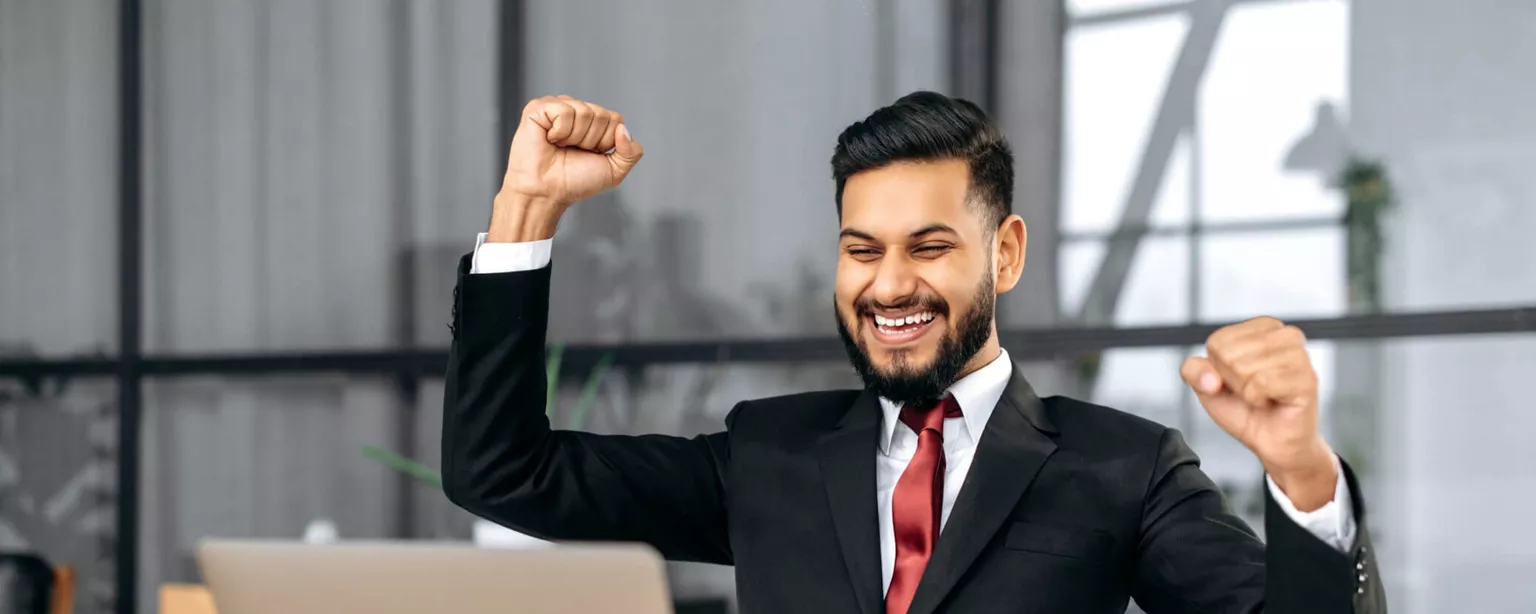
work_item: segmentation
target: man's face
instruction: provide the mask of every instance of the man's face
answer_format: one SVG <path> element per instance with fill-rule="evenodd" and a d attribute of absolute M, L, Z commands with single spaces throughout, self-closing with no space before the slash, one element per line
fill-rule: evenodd
<path fill-rule="evenodd" d="M 850 176 L 844 187 L 835 299 L 838 323 L 852 362 L 870 389 L 898 403 L 919 402 L 937 397 L 962 374 L 980 366 L 968 364 L 993 337 L 995 273 L 993 269 L 994 237 L 982 214 L 966 201 L 970 170 L 963 160 L 916 163 L 902 162 Z"/>

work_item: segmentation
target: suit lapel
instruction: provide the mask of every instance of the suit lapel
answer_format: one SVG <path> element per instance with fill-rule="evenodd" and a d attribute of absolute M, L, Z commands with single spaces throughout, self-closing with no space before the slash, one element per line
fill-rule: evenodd
<path fill-rule="evenodd" d="M 876 456 L 881 418 L 877 395 L 866 391 L 854 403 L 834 430 L 827 433 L 820 439 L 817 450 L 836 535 L 854 587 L 859 605 L 864 614 L 879 614 L 882 610 L 880 548 L 876 502 Z"/>
<path fill-rule="evenodd" d="M 1056 432 L 1040 401 L 1016 367 L 1005 391 L 981 435 L 972 465 L 916 592 L 908 614 L 929 614 L 936 609 L 999 530 L 1056 446 L 1047 434 Z"/>

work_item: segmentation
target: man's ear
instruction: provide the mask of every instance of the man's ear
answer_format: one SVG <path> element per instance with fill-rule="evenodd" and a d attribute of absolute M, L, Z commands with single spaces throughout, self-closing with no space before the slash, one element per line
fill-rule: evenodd
<path fill-rule="evenodd" d="M 995 292 L 1001 294 L 1010 290 L 1019 282 L 1025 264 L 1027 244 L 1027 228 L 1022 218 L 1017 215 L 1009 215 L 1000 225 L 996 232 L 994 258 L 996 278 Z"/>

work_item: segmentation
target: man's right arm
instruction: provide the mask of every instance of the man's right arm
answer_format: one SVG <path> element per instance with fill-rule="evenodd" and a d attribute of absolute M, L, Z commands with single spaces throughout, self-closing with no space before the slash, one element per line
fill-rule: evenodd
<path fill-rule="evenodd" d="M 546 382 L 544 355 L 551 267 L 472 274 L 468 256 L 461 262 L 455 332 L 446 379 L 442 444 L 443 487 L 449 499 L 470 512 L 540 538 L 559 540 L 639 541 L 649 543 L 670 559 L 730 564 L 731 556 L 726 534 L 723 478 L 729 457 L 726 433 L 688 438 L 661 436 L 611 436 L 552 430 L 545 412 Z"/>
<path fill-rule="evenodd" d="M 488 232 L 478 239 L 475 254 L 461 260 L 455 297 L 453 340 L 446 377 L 442 442 L 443 486 L 449 499 L 473 513 L 537 537 L 559 540 L 643 541 L 655 547 L 669 559 L 731 564 L 732 558 L 726 532 L 725 487 L 729 451 L 726 433 L 688 438 L 661 436 L 609 436 L 551 429 L 545 410 L 548 379 L 544 368 L 550 282 L 549 246 L 561 213 L 573 203 L 618 185 L 643 154 L 617 114 L 568 97 L 537 99 L 529 104 L 513 142 L 502 190 L 497 195 Z"/>

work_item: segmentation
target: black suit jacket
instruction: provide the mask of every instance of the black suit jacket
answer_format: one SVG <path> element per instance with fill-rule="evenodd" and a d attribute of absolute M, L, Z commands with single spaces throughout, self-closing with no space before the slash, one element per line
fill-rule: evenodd
<path fill-rule="evenodd" d="M 876 395 L 858 390 L 818 392 L 741 402 L 728 414 L 725 432 L 695 437 L 611 436 L 551 430 L 545 412 L 544 355 L 550 269 L 468 276 L 468 256 L 461 263 L 454 318 L 455 337 L 447 373 L 442 450 L 444 489 L 452 501 L 478 515 L 546 539 L 643 541 L 670 559 L 735 565 L 739 605 L 743 613 L 883 613 L 876 506 L 876 455 L 881 416 Z M 911 613 L 1122 613 L 1132 598 L 1148 613 L 1306 612 L 1385 612 L 1384 600 L 1363 520 L 1351 554 L 1341 553 L 1293 523 L 1270 500 L 1266 515 L 1268 549 L 1228 507 L 1178 432 L 1126 413 L 1062 397 L 1038 398 L 1016 371 L 980 439 L 972 466 L 916 594 Z M 1356 513 L 1364 507 L 1351 475 Z"/>

